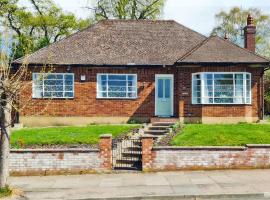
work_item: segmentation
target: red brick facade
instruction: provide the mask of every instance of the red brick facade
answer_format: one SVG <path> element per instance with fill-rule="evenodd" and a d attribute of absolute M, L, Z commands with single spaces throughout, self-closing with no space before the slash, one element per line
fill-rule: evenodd
<path fill-rule="evenodd" d="M 32 86 L 29 80 L 21 95 L 21 100 L 22 104 L 28 103 L 22 107 L 21 116 L 32 116 L 36 115 L 40 116 L 61 117 L 139 117 L 150 118 L 155 116 L 155 74 L 174 74 L 174 117 L 185 118 L 220 117 L 247 117 L 260 118 L 261 114 L 263 93 L 262 92 L 262 84 L 263 68 L 258 67 L 232 66 L 226 66 L 190 67 L 179 66 L 169 67 L 136 67 L 130 66 L 121 68 L 105 67 L 77 67 L 73 66 L 70 72 L 75 74 L 75 82 L 74 84 L 75 88 L 74 99 L 32 99 Z M 191 100 L 191 74 L 197 72 L 208 72 L 250 72 L 252 75 L 252 105 L 192 105 Z M 137 74 L 138 99 L 96 99 L 97 73 L 122 73 Z M 57 66 L 55 72 L 66 72 L 66 68 Z M 86 75 L 86 81 L 80 82 L 80 75 Z"/>

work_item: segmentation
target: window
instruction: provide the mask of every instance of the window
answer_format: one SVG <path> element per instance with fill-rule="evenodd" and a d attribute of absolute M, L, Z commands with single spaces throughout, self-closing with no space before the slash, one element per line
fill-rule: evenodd
<path fill-rule="evenodd" d="M 192 75 L 192 103 L 195 104 L 251 104 L 251 77 L 250 73 L 240 73 L 196 73 Z"/>
<path fill-rule="evenodd" d="M 74 96 L 74 74 L 70 73 L 33 73 L 33 85 L 32 90 L 33 94 L 33 98 L 73 98 Z"/>
<path fill-rule="evenodd" d="M 98 82 L 97 89 L 97 98 L 137 98 L 137 75 L 135 74 L 98 74 L 97 77 L 97 84 Z"/>

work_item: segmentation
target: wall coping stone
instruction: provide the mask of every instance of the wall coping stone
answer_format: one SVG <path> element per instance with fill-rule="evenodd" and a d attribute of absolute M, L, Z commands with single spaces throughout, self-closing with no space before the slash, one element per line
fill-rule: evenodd
<path fill-rule="evenodd" d="M 218 151 L 242 151 L 246 150 L 246 147 L 242 146 L 180 146 L 182 147 L 176 146 L 161 146 L 157 147 L 153 147 L 153 150 L 159 151 L 160 150 L 197 150 Z"/>
<path fill-rule="evenodd" d="M 101 137 L 99 138 L 112 138 L 112 134 L 103 134 L 99 136 Z"/>
<path fill-rule="evenodd" d="M 10 152 L 13 153 L 82 153 L 95 152 L 99 152 L 99 149 L 80 149 L 76 148 L 72 149 L 71 148 L 69 149 L 11 149 Z"/>
<path fill-rule="evenodd" d="M 270 148 L 270 144 L 246 144 L 246 147 L 251 148 Z"/>

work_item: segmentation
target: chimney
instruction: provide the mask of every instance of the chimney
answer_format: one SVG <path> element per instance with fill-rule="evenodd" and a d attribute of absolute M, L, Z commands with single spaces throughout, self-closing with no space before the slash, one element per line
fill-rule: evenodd
<path fill-rule="evenodd" d="M 256 26 L 254 25 L 254 21 L 250 14 L 249 14 L 247 18 L 247 25 L 244 29 L 244 42 L 245 48 L 249 50 L 250 51 L 255 52 L 256 44 L 255 35 L 256 37 Z"/>

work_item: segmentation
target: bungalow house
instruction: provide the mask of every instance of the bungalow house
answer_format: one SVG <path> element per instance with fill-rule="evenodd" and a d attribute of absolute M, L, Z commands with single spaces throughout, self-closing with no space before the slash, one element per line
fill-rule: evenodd
<path fill-rule="evenodd" d="M 176 118 L 183 122 L 222 123 L 249 122 L 255 122 L 263 118 L 263 98 L 264 94 L 263 81 L 264 69 L 270 65 L 269 60 L 255 54 L 255 40 L 256 28 L 250 15 L 244 30 L 245 48 L 240 47 L 225 39 L 215 36 L 206 37 L 172 20 L 105 20 L 76 33 L 58 42 L 52 44 L 30 55 L 27 59 L 32 76 L 24 83 L 34 81 L 21 92 L 20 102 L 27 102 L 20 114 L 20 122 L 27 124 L 33 123 L 37 124 L 79 124 L 95 122 L 109 122 L 114 123 L 125 122 L 132 119 L 147 121 L 154 118 Z M 42 66 L 54 66 L 46 73 L 40 73 Z M 20 66 L 24 58 L 13 61 L 13 66 Z"/>

